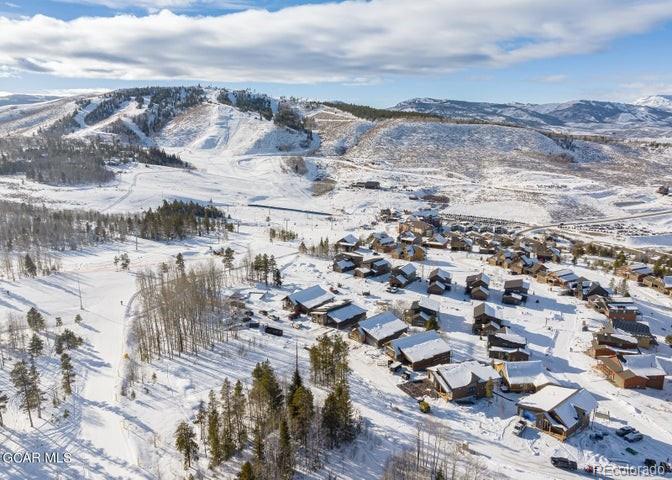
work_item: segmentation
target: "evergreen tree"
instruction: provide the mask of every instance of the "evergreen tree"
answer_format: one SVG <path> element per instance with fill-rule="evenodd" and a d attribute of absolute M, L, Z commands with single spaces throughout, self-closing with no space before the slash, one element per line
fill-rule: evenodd
<path fill-rule="evenodd" d="M 3 418 L 3 413 L 6 411 L 7 407 L 8 397 L 4 392 L 0 391 L 0 427 L 4 427 Z"/>
<path fill-rule="evenodd" d="M 246 461 L 243 465 L 237 477 L 237 480 L 255 480 L 256 478 L 254 474 L 252 466 L 249 461 Z"/>
<path fill-rule="evenodd" d="M 207 433 L 207 411 L 205 405 L 205 403 L 202 399 L 199 404 L 195 418 L 194 423 L 199 426 L 200 435 L 201 441 L 204 445 L 206 456 L 207 454 Z"/>
<path fill-rule="evenodd" d="M 195 434 L 192 427 L 187 422 L 183 421 L 179 423 L 175 432 L 175 446 L 178 452 L 182 453 L 184 469 L 186 470 L 190 468 L 193 461 L 198 461 L 198 445 L 195 440 Z"/>
<path fill-rule="evenodd" d="M 310 389 L 301 385 L 294 392 L 288 406 L 288 414 L 293 436 L 300 443 L 305 445 L 310 427 L 314 414 L 314 402 L 312 393 Z"/>
<path fill-rule="evenodd" d="M 221 425 L 221 437 L 220 442 L 222 450 L 222 456 L 225 461 L 232 457 L 235 452 L 236 446 L 233 436 L 233 424 L 232 417 L 233 413 L 232 409 L 231 392 L 231 388 L 229 380 L 225 379 L 222 386 L 220 394 L 222 406 Z"/>
<path fill-rule="evenodd" d="M 73 366 L 71 362 L 71 357 L 66 353 L 62 353 L 60 359 L 61 363 L 62 379 L 62 384 L 63 390 L 66 395 L 70 395 L 72 392 L 72 385 L 74 381 L 75 375 Z"/>
<path fill-rule="evenodd" d="M 258 472 L 260 470 L 264 462 L 265 457 L 264 446 L 264 439 L 261 430 L 260 426 L 257 424 L 254 429 L 254 440 L 253 445 L 255 465 Z"/>
<path fill-rule="evenodd" d="M 21 406 L 27 413 L 29 418 L 30 426 L 34 427 L 31 411 L 34 406 L 31 393 L 32 387 L 32 382 L 29 371 L 24 361 L 18 361 L 15 365 L 10 374 L 10 377 L 21 398 Z"/>
<path fill-rule="evenodd" d="M 282 286 L 282 275 L 279 269 L 275 268 L 273 271 L 273 285 L 278 288 Z"/>
<path fill-rule="evenodd" d="M 223 259 L 223 263 L 225 267 L 227 270 L 231 270 L 233 268 L 234 252 L 230 247 L 227 247 L 224 252 Z"/>
<path fill-rule="evenodd" d="M 34 277 L 37 275 L 37 268 L 34 262 L 29 254 L 26 254 L 24 258 L 24 268 L 26 272 L 29 276 Z"/>
<path fill-rule="evenodd" d="M 83 320 L 81 315 L 80 314 L 76 314 L 74 318 L 75 325 L 76 324 L 81 324 L 82 320 Z"/>
<path fill-rule="evenodd" d="M 30 385 L 30 394 L 31 400 L 37 411 L 38 418 L 42 419 L 41 415 L 41 411 L 43 401 L 45 400 L 44 395 L 40 388 L 40 378 L 39 373 L 34 362 L 33 362 L 30 369 L 29 374 L 31 384 Z"/>
<path fill-rule="evenodd" d="M 32 357 L 36 357 L 42 354 L 44 346 L 43 342 L 35 332 L 30 341 L 28 349 L 29 352 Z"/>
<path fill-rule="evenodd" d="M 220 417 L 215 394 L 211 389 L 209 394 L 208 411 L 207 421 L 208 423 L 208 444 L 210 452 L 210 464 L 211 468 L 221 464 L 222 460 L 222 450 L 220 440 Z"/>
<path fill-rule="evenodd" d="M 246 414 L 246 401 L 243 389 L 242 381 L 237 380 L 233 392 L 231 401 L 233 413 L 233 421 L 237 446 L 240 451 L 247 445 L 247 433 L 244 421 Z"/>
<path fill-rule="evenodd" d="M 345 442 L 351 441 L 354 437 L 354 421 L 351 401 L 349 395 L 349 390 L 346 382 L 339 382 L 325 400 L 324 406 L 322 412 L 322 425 L 324 429 L 328 443 L 332 446 L 337 446 Z"/>
<path fill-rule="evenodd" d="M 280 478 L 284 480 L 292 478 L 293 474 L 294 461 L 289 430 L 286 419 L 283 417 L 280 422 L 278 444 L 278 469 L 280 474 Z"/>
<path fill-rule="evenodd" d="M 35 307 L 31 307 L 27 313 L 26 318 L 28 326 L 35 332 L 39 332 L 45 328 L 45 321 L 42 315 Z"/>
<path fill-rule="evenodd" d="M 252 373 L 253 381 L 249 396 L 253 415 L 256 423 L 260 423 L 265 427 L 269 422 L 275 420 L 283 405 L 283 396 L 281 387 L 268 360 L 256 365 Z"/>
<path fill-rule="evenodd" d="M 183 275 L 185 274 L 185 265 L 182 253 L 178 253 L 176 257 L 176 266 L 180 274 Z"/>

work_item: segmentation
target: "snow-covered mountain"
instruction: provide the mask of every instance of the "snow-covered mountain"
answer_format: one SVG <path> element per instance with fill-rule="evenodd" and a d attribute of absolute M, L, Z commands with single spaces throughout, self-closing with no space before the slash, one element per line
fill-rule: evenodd
<path fill-rule="evenodd" d="M 672 95 L 654 95 L 641 98 L 632 103 L 636 105 L 645 106 L 663 110 L 667 110 L 672 112 Z"/>
<path fill-rule="evenodd" d="M 47 95 L 19 94 L 6 94 L 0 93 L 0 106 L 13 105 L 23 105 L 42 102 L 56 99 L 59 97 Z"/>
<path fill-rule="evenodd" d="M 400 103 L 392 108 L 396 110 L 420 112 L 461 119 L 473 119 L 538 128 L 571 131 L 577 133 L 615 134 L 631 136 L 669 136 L 672 131 L 672 102 L 663 96 L 649 97 L 652 103 L 631 104 L 589 100 L 581 100 L 562 103 L 540 104 L 471 102 L 428 98 L 415 98 Z"/>

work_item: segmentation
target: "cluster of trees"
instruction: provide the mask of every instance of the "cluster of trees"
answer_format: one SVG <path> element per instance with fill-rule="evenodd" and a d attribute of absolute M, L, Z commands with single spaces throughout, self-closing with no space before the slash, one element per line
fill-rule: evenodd
<path fill-rule="evenodd" d="M 99 103 L 94 109 L 84 116 L 84 122 L 88 125 L 94 125 L 108 118 L 116 112 L 121 107 L 124 102 L 129 101 L 130 97 L 125 91 L 118 90 L 109 93 L 105 95 L 106 98 Z"/>
<path fill-rule="evenodd" d="M 150 208 L 137 221 L 138 235 L 142 238 L 155 240 L 182 239 L 191 235 L 201 235 L 221 231 L 231 231 L 233 226 L 228 220 L 222 211 L 211 205 L 202 205 L 197 203 L 178 201 L 168 202 L 164 200 L 163 204 L 154 210 Z"/>
<path fill-rule="evenodd" d="M 262 282 L 266 285 L 269 285 L 269 277 L 274 287 L 280 287 L 282 284 L 282 278 L 280 270 L 277 268 L 277 264 L 274 255 L 269 256 L 265 254 L 259 254 L 255 256 L 251 266 L 251 271 L 252 277 L 250 280 L 258 282 Z"/>
<path fill-rule="evenodd" d="M 305 126 L 303 118 L 299 112 L 286 102 L 282 102 L 278 105 L 278 109 L 276 113 L 273 117 L 274 124 L 290 128 L 299 131 L 305 131 Z"/>
<path fill-rule="evenodd" d="M 31 307 L 24 319 L 16 315 L 9 315 L 7 321 L 7 343 L 2 346 L 25 358 L 16 362 L 10 372 L 10 378 L 20 402 L 20 406 L 27 414 L 31 427 L 34 426 L 33 412 L 37 413 L 38 418 L 42 418 L 42 406 L 45 400 L 45 392 L 41 385 L 41 378 L 38 368 L 37 359 L 45 353 L 45 342 L 42 338 L 46 329 L 46 322 L 43 316 L 35 307 Z M 65 350 L 75 349 L 82 345 L 84 339 L 74 334 L 71 330 L 65 329 L 62 333 L 55 335 L 54 349 L 60 359 L 61 375 L 61 388 L 64 396 L 71 395 L 76 376 L 71 357 Z M 8 397 L 6 392 L 0 391 L 0 427 L 3 423 L 2 414 L 6 409 Z M 54 406 L 61 402 L 54 392 Z M 28 341 L 26 325 L 32 333 Z M 59 317 L 56 323 L 58 327 L 62 326 L 62 321 Z M 4 351 L 1 357 L 4 368 Z"/>
<path fill-rule="evenodd" d="M 249 90 L 238 90 L 231 93 L 235 99 L 235 106 L 240 110 L 246 112 L 255 112 L 259 113 L 260 117 L 266 120 L 271 120 L 273 117 L 270 98 L 266 95 L 253 93 Z M 221 90 L 217 98 L 220 103 L 231 105 L 228 90 Z"/>
<path fill-rule="evenodd" d="M 495 478 L 494 472 L 488 471 L 482 461 L 463 449 L 460 443 L 451 433 L 450 429 L 435 422 L 428 420 L 418 424 L 416 439 L 412 447 L 408 447 L 393 455 L 386 461 L 382 480 L 483 480 Z"/>
<path fill-rule="evenodd" d="M 132 330 L 140 360 L 147 361 L 165 356 L 171 357 L 185 353 L 196 353 L 203 348 L 209 348 L 214 342 L 223 340 L 229 325 L 223 319 L 230 318 L 228 301 L 223 295 L 223 270 L 212 262 L 189 269 L 185 268 L 183 260 L 180 255 L 174 265 L 163 264 L 155 271 L 147 270 L 137 275 L 137 282 L 141 307 L 132 324 Z"/>
<path fill-rule="evenodd" d="M 27 178 L 41 183 L 57 185 L 74 185 L 94 183 L 106 183 L 114 178 L 114 173 L 105 166 L 111 162 L 125 163 L 135 161 L 140 163 L 161 165 L 179 168 L 192 168 L 189 164 L 183 161 L 177 156 L 156 148 L 147 148 L 119 143 L 109 143 L 98 140 L 85 141 L 69 138 L 36 135 L 31 137 L 0 137 L 0 175 L 25 174 Z"/>
<path fill-rule="evenodd" d="M 294 240 L 298 238 L 298 234 L 294 231 L 288 229 L 282 228 L 277 229 L 272 227 L 269 231 L 269 239 L 272 243 L 276 239 L 283 241 L 289 241 Z"/>
<path fill-rule="evenodd" d="M 87 246 L 115 240 L 125 241 L 128 235 L 136 235 L 142 238 L 160 240 L 183 238 L 187 235 L 201 235 L 224 230 L 232 230 L 223 212 L 213 206 L 181 201 L 165 202 L 160 206 L 135 215 L 105 214 L 88 210 L 61 210 L 0 200 L 0 222 L 8 228 L 0 228 L 0 249 L 9 252 L 26 251 L 32 249 L 75 250 L 83 246 Z M 41 256 L 37 251 L 36 256 Z"/>
<path fill-rule="evenodd" d="M 617 285 L 614 277 L 612 277 L 609 284 L 609 288 L 614 294 L 619 295 L 626 296 L 626 297 L 630 296 L 628 284 L 627 279 L 623 278 Z"/>
<path fill-rule="evenodd" d="M 309 351 L 311 370 L 311 380 L 318 385 L 327 386 L 333 386 L 346 381 L 349 372 L 348 359 L 348 347 L 346 342 L 339 336 L 332 336 L 325 334 L 318 338 L 315 344 L 311 347 Z"/>
<path fill-rule="evenodd" d="M 61 265 L 60 260 L 47 251 L 36 248 L 27 250 L 25 255 L 15 254 L 9 250 L 2 251 L 2 256 L 0 260 L 0 270 L 5 276 L 13 281 L 18 277 L 35 277 L 39 275 L 47 276 L 54 272 L 60 270 Z"/>
<path fill-rule="evenodd" d="M 324 105 L 350 113 L 359 118 L 372 121 L 402 118 L 400 119 L 421 120 L 425 119 L 446 120 L 439 115 L 417 112 L 412 112 L 393 110 L 375 108 L 369 106 L 345 103 L 337 102 L 325 102 Z"/>
<path fill-rule="evenodd" d="M 190 469 L 198 459 L 201 448 L 207 457 L 210 468 L 216 468 L 244 449 L 251 443 L 253 455 L 249 461 L 245 462 L 238 476 L 239 480 L 287 480 L 293 478 L 298 465 L 314 470 L 321 468 L 323 455 L 326 450 L 350 441 L 355 438 L 358 426 L 349 396 L 347 381 L 340 382 L 329 394 L 321 408 L 315 404 L 312 392 L 304 383 L 297 365 L 290 384 L 283 388 L 270 363 L 266 361 L 256 365 L 252 373 L 251 388 L 247 392 L 239 380 L 234 385 L 226 378 L 218 395 L 210 391 L 207 402 L 201 400 L 192 424 L 185 421 L 179 423 L 175 432 L 175 446 L 182 456 L 185 470 Z"/>
<path fill-rule="evenodd" d="M 299 246 L 299 253 L 303 254 L 307 254 L 312 256 L 324 258 L 329 258 L 335 254 L 334 246 L 330 244 L 328 238 L 321 239 L 317 245 L 311 244 L 308 248 L 302 240 L 301 244 Z"/>
<path fill-rule="evenodd" d="M 202 87 L 198 86 L 191 87 L 150 87 L 147 89 L 133 89 L 127 90 L 132 97 L 145 96 L 149 96 L 150 100 L 145 111 L 132 119 L 135 124 L 148 136 L 160 131 L 164 126 L 179 114 L 191 107 L 201 104 L 206 98 L 206 94 Z"/>

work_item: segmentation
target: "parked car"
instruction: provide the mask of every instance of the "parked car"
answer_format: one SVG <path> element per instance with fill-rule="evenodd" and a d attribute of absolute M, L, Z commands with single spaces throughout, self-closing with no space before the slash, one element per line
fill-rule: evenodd
<path fill-rule="evenodd" d="M 632 443 L 638 442 L 642 440 L 643 439 L 643 435 L 639 432 L 635 431 L 624 436 L 624 438 L 627 442 Z"/>
<path fill-rule="evenodd" d="M 657 462 L 655 459 L 647 458 L 644 461 L 644 465 L 647 467 L 652 468 L 650 467 L 655 467 L 657 466 Z"/>
<path fill-rule="evenodd" d="M 566 470 L 577 470 L 578 466 L 576 462 L 572 460 L 562 457 L 551 457 L 551 461 L 552 465 L 558 468 Z"/>
<path fill-rule="evenodd" d="M 518 435 L 516 436 L 521 436 L 524 430 L 526 429 L 527 425 L 526 421 L 522 419 L 520 419 L 516 424 L 513 429 L 514 434 Z"/>
<path fill-rule="evenodd" d="M 389 293 L 398 293 L 399 289 L 397 287 L 393 286 L 390 286 L 385 290 Z"/>
<path fill-rule="evenodd" d="M 606 434 L 603 432 L 594 432 L 589 435 L 589 438 L 594 441 L 597 441 L 602 440 L 605 438 Z"/>
<path fill-rule="evenodd" d="M 616 435 L 620 437 L 624 437 L 628 434 L 631 433 L 636 432 L 636 428 L 629 426 L 625 426 L 616 430 Z"/>

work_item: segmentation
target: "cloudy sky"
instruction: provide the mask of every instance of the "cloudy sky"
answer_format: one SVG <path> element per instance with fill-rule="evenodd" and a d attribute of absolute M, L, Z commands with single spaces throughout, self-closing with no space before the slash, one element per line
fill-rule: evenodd
<path fill-rule="evenodd" d="M 489 101 L 553 102 L 584 98 L 630 101 L 644 95 L 672 92 L 672 0 L 381 0 L 332 2 L 293 0 L 0 0 L 0 92 L 37 92 L 68 89 L 113 88 L 130 85 L 199 83 L 236 87 L 249 87 L 272 94 L 343 100 L 385 106 L 416 96 Z"/>

